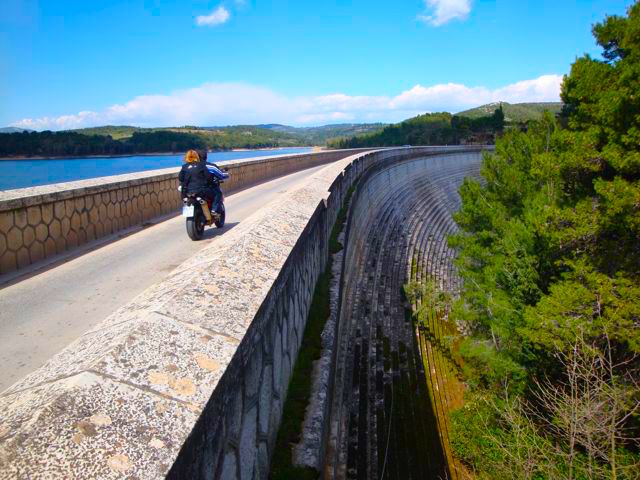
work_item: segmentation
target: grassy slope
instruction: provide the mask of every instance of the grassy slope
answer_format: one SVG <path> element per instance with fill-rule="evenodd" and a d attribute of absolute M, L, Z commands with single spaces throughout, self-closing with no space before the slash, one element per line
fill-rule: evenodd
<path fill-rule="evenodd" d="M 491 115 L 501 103 L 505 116 L 505 121 L 510 122 L 523 122 L 529 120 L 533 120 L 540 119 L 544 110 L 548 110 L 554 113 L 558 113 L 562 107 L 562 102 L 556 102 L 526 103 L 510 104 L 505 102 L 498 102 L 484 105 L 455 114 L 457 115 L 472 118 L 478 118 L 484 116 Z"/>

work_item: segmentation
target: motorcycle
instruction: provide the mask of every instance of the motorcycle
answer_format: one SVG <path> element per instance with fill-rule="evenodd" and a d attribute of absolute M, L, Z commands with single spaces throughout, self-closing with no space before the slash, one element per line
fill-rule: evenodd
<path fill-rule="evenodd" d="M 218 228 L 224 227 L 226 218 L 226 213 L 224 203 L 224 194 L 220 191 L 220 197 L 216 211 L 212 210 L 212 205 L 205 199 L 194 193 L 185 194 L 183 198 L 183 203 L 182 216 L 186 218 L 186 227 L 187 233 L 191 240 L 196 241 L 200 240 L 203 236 L 205 227 L 214 225 Z M 209 171 L 217 178 L 218 186 L 228 178 L 229 174 L 214 165 L 206 164 Z"/>

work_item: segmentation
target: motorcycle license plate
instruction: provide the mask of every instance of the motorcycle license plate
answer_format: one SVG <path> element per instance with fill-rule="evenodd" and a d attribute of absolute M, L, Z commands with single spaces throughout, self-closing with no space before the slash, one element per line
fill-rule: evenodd
<path fill-rule="evenodd" d="M 182 215 L 185 217 L 193 217 L 194 215 L 194 206 L 192 205 L 190 206 L 183 206 Z"/>

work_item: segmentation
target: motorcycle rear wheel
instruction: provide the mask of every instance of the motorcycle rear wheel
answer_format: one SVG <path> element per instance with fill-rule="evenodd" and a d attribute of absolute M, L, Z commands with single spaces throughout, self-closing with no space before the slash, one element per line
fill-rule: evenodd
<path fill-rule="evenodd" d="M 216 228 L 220 228 L 224 227 L 226 218 L 226 213 L 225 208 L 223 203 L 220 207 L 220 212 L 219 210 L 220 215 L 220 219 L 217 221 L 215 221 Z"/>
<path fill-rule="evenodd" d="M 193 241 L 197 241 L 201 239 L 204 233 L 205 223 L 204 218 L 200 210 L 196 210 L 195 217 L 187 218 L 186 223 L 186 228 L 189 238 Z"/>

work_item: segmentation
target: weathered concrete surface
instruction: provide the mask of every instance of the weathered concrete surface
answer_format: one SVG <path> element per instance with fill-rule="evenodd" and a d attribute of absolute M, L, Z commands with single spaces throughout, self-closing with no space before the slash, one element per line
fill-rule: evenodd
<path fill-rule="evenodd" d="M 291 372 L 297 354 L 315 283 L 327 260 L 329 234 L 347 190 L 366 168 L 386 158 L 406 158 L 439 149 L 402 149 L 346 158 L 322 169 L 267 211 L 260 211 L 172 272 L 165 281 L 152 287 L 75 342 L 41 368 L 0 395 L 0 478 L 120 478 L 155 478 L 166 475 L 172 478 L 265 478 Z"/>
<path fill-rule="evenodd" d="M 304 183 L 320 166 L 287 175 L 226 196 L 227 224 L 223 229 L 207 229 L 202 241 L 192 242 L 185 233 L 185 218 L 178 216 L 155 224 L 121 238 L 117 234 L 113 241 L 47 269 L 8 285 L 0 285 L 0 363 L 3 367 L 0 371 L 0 392 L 41 366 L 58 352 L 151 286 L 161 281 L 180 264 L 208 245 L 216 242 L 260 208 L 269 208 L 270 203 Z M 30 273 L 28 268 L 21 273 Z"/>
<path fill-rule="evenodd" d="M 70 250 L 92 241 L 177 211 L 182 203 L 177 188 L 177 173 L 179 168 L 165 169 L 4 191 L 0 191 L 0 274 L 8 273 Z M 338 150 L 307 154 L 294 154 L 232 161 L 224 163 L 232 176 L 223 186 L 224 192 L 229 193 L 290 173 L 339 160 L 353 154 L 356 150 Z"/>
<path fill-rule="evenodd" d="M 458 188 L 464 177 L 479 175 L 481 153 L 459 153 L 377 165 L 366 173 L 356 191 L 349 220 L 338 339 L 338 348 L 327 472 L 327 478 L 344 479 L 397 479 L 452 478 L 442 443 L 442 431 L 446 436 L 446 426 L 438 423 L 447 416 L 440 416 L 431 402 L 422 361 L 416 343 L 414 326 L 406 312 L 406 302 L 401 292 L 414 262 L 418 262 L 430 276 L 447 289 L 455 285 L 456 279 L 452 263 L 454 252 L 447 247 L 446 235 L 456 230 L 451 215 L 459 206 Z M 439 366 L 430 362 L 428 366 L 435 371 Z M 448 393 L 440 392 L 444 399 Z"/>

